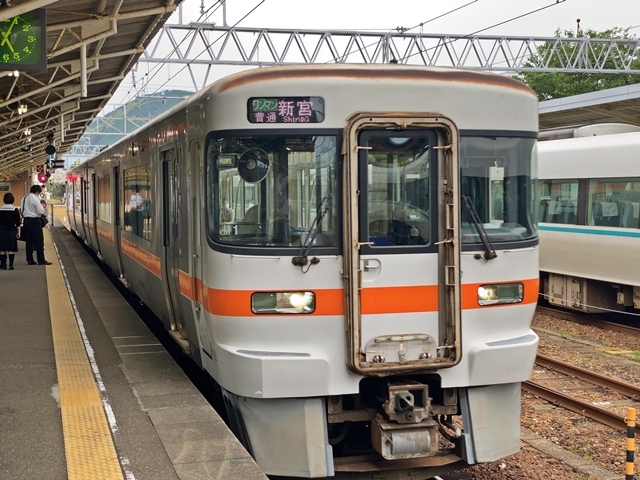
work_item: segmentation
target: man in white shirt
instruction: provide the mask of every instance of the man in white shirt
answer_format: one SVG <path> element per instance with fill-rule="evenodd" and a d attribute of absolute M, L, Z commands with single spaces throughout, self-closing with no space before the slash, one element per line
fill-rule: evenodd
<path fill-rule="evenodd" d="M 21 200 L 21 212 L 24 219 L 23 224 L 23 228 L 26 233 L 26 260 L 29 265 L 51 265 L 52 263 L 45 260 L 44 253 L 44 241 L 43 228 L 39 217 L 45 216 L 46 212 L 40 202 L 39 194 L 43 191 L 39 185 L 33 185 L 30 190 L 30 193 Z M 37 263 L 33 259 L 33 253 L 34 249 L 36 253 Z"/>

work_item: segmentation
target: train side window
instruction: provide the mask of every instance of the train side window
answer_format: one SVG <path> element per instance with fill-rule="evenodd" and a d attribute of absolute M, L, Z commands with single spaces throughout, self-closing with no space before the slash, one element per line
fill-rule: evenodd
<path fill-rule="evenodd" d="M 153 215 L 153 210 L 151 184 L 151 166 L 148 164 L 123 170 L 124 182 L 124 194 L 123 201 L 125 206 L 124 223 L 124 230 L 147 240 L 151 240 L 151 234 Z"/>
<path fill-rule="evenodd" d="M 605 179 L 594 179 L 589 181 L 588 196 L 588 209 L 587 221 L 589 225 L 637 229 L 640 225 L 640 178 L 609 178 Z"/>
<path fill-rule="evenodd" d="M 540 204 L 540 222 L 566 224 L 576 225 L 577 221 L 578 201 L 578 180 L 540 180 L 539 184 Z"/>
<path fill-rule="evenodd" d="M 111 187 L 110 174 L 98 176 L 97 187 L 97 204 L 98 202 L 97 215 L 98 219 L 107 223 L 111 223 L 112 214 L 111 213 L 112 209 L 111 194 Z"/>

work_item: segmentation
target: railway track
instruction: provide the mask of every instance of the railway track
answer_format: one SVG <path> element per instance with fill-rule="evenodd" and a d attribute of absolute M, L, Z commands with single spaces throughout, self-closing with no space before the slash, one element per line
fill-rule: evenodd
<path fill-rule="evenodd" d="M 622 417 L 590 403 L 581 401 L 554 390 L 545 387 L 533 381 L 528 381 L 522 383 L 522 388 L 526 391 L 559 406 L 592 419 L 616 429 L 626 430 L 626 419 Z M 563 362 L 539 354 L 536 359 L 536 365 L 551 369 L 563 374 L 624 395 L 636 401 L 640 401 L 640 388 Z M 636 435 L 640 435 L 640 424 L 636 428 Z"/>
<path fill-rule="evenodd" d="M 623 333 L 635 336 L 640 336 L 640 329 L 633 327 L 603 320 L 597 319 L 578 313 L 547 307 L 537 306 L 536 311 L 539 313 L 574 322 L 581 324 Z"/>

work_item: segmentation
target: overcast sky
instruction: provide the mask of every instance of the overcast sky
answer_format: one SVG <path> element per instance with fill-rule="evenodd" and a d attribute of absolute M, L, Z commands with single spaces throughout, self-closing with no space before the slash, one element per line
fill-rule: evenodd
<path fill-rule="evenodd" d="M 553 36 L 556 30 L 575 30 L 579 18 L 581 28 L 602 31 L 615 27 L 630 28 L 629 34 L 640 36 L 640 0 L 517 0 L 285 0 L 227 0 L 226 15 L 227 25 L 233 26 L 257 5 L 256 10 L 240 22 L 238 26 L 271 28 L 336 29 L 388 31 L 400 27 L 411 28 L 423 23 L 422 31 L 426 33 L 449 34 L 470 34 L 482 30 L 481 35 L 530 36 L 540 37 Z M 187 74 L 179 74 L 180 67 L 174 65 L 156 72 L 153 65 L 139 64 L 136 75 L 136 88 L 140 88 L 146 79 L 150 79 L 144 90 L 146 94 L 174 88 L 194 90 Z M 182 7 L 182 23 L 205 21 L 222 25 L 222 10 L 215 0 L 184 0 Z M 133 77 L 128 75 L 104 112 L 108 113 L 116 106 L 134 98 Z M 209 78 L 210 82 L 238 70 L 232 67 L 216 66 Z M 205 11 L 215 12 L 206 20 L 199 14 L 203 2 Z M 179 10 L 170 18 L 169 23 L 179 23 Z M 421 31 L 418 26 L 412 32 Z"/>

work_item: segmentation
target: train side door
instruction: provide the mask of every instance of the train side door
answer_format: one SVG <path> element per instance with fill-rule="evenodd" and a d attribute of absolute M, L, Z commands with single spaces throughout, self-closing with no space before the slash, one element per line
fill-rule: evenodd
<path fill-rule="evenodd" d="M 90 220 L 89 224 L 91 229 L 92 237 L 92 243 L 96 252 L 97 252 L 98 258 L 102 259 L 100 247 L 100 239 L 98 233 L 98 227 L 97 220 L 98 214 L 97 210 L 98 202 L 97 203 L 98 195 L 98 184 L 97 175 L 94 171 L 91 175 L 91 197 Z"/>
<path fill-rule="evenodd" d="M 85 243 L 88 243 L 90 239 L 89 235 L 89 231 L 87 223 L 88 221 L 88 193 L 89 187 L 88 182 L 85 175 L 80 177 L 80 214 L 82 227 L 82 231 L 81 233 Z"/>
<path fill-rule="evenodd" d="M 122 205 L 122 197 L 123 193 L 121 187 L 120 166 L 113 167 L 113 174 L 114 184 L 113 188 L 114 208 L 113 212 L 114 216 L 114 241 L 117 253 L 118 271 L 120 279 L 124 279 L 124 274 L 122 256 L 121 240 L 122 226 L 122 216 L 123 212 Z"/>
<path fill-rule="evenodd" d="M 357 115 L 351 120 L 346 147 L 348 169 L 344 188 L 345 222 L 344 228 L 346 309 L 349 354 L 348 363 L 353 371 L 364 374 L 422 371 L 456 365 L 460 359 L 460 288 L 458 232 L 459 228 L 457 140 L 455 127 L 444 118 L 386 118 L 373 115 Z"/>
<path fill-rule="evenodd" d="M 168 294 L 167 299 L 170 315 L 171 328 L 170 333 L 178 342 L 185 352 L 189 352 L 188 335 L 185 326 L 180 297 L 180 263 L 183 255 L 188 256 L 188 250 L 182 248 L 181 241 L 182 237 L 180 229 L 182 211 L 181 207 L 182 197 L 182 170 L 180 166 L 180 160 L 177 149 L 172 149 L 161 152 L 162 157 L 163 185 L 163 230 L 164 270 L 165 288 Z"/>

